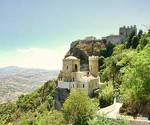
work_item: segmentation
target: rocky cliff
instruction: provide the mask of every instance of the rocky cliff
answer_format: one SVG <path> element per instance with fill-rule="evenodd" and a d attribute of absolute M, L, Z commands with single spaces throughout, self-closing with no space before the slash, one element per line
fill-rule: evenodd
<path fill-rule="evenodd" d="M 110 53 L 109 55 L 108 51 L 110 43 L 106 43 L 106 41 L 105 40 L 95 39 L 85 39 L 83 40 L 79 40 L 72 42 L 69 50 L 65 56 L 65 57 L 70 56 L 74 56 L 80 59 L 81 65 L 81 70 L 83 70 L 87 69 L 88 65 L 88 56 L 94 55 L 96 56 L 100 56 L 98 57 L 102 56 L 106 57 L 112 54 Z M 110 48 L 113 49 L 113 47 Z"/>
<path fill-rule="evenodd" d="M 87 61 L 87 57 L 93 55 L 98 56 L 100 55 L 100 51 L 101 49 L 106 47 L 106 45 L 105 41 L 101 40 L 77 40 L 79 41 L 75 41 L 71 43 L 70 49 L 66 55 L 66 57 L 71 55 L 79 58 L 80 60 L 81 58 L 81 63 L 85 63 Z"/>

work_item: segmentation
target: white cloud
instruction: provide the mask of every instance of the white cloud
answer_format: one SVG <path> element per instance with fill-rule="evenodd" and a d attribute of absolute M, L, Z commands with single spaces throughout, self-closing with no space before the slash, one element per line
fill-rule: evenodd
<path fill-rule="evenodd" d="M 33 68 L 52 69 L 50 70 L 55 69 L 61 69 L 62 67 L 62 60 L 64 57 L 69 48 L 67 47 L 69 46 L 64 46 L 60 47 L 51 49 L 45 48 L 35 48 L 21 49 L 17 49 L 17 51 L 15 56 L 12 61 L 12 59 L 6 61 L 8 62 L 4 63 L 5 66 L 12 65 L 23 67 L 32 68 Z"/>

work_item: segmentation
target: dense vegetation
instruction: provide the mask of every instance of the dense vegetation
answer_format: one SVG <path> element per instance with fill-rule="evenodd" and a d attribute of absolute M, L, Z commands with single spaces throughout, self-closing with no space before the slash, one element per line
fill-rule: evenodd
<path fill-rule="evenodd" d="M 93 119 L 89 120 L 88 124 L 89 122 L 89 125 L 129 125 L 129 122 L 127 120 L 123 119 L 113 119 L 107 118 L 104 116 L 99 115 L 97 116 Z"/>
<path fill-rule="evenodd" d="M 34 124 L 40 125 L 48 120 L 51 121 L 51 119 L 55 119 L 56 115 L 61 116 L 58 111 L 53 111 L 54 109 L 54 101 L 56 82 L 54 81 L 48 81 L 40 88 L 30 94 L 23 95 L 19 97 L 19 98 L 16 102 L 12 102 L 4 104 L 1 105 L 0 110 L 0 125 L 8 124 L 9 123 L 19 124 L 25 124 L 29 123 L 31 124 L 36 123 Z M 46 117 L 42 120 L 46 120 L 44 121 L 41 121 L 42 119 L 45 115 L 46 116 L 49 118 L 46 119 Z M 49 117 L 48 116 L 52 116 L 50 117 Z"/>
<path fill-rule="evenodd" d="M 108 82 L 104 85 L 101 87 L 99 94 L 99 105 L 101 108 L 111 105 L 113 103 L 114 95 L 114 89 L 113 85 L 111 81 Z"/>
<path fill-rule="evenodd" d="M 65 102 L 61 111 L 56 111 L 54 108 L 54 99 L 53 99 L 55 94 L 54 89 L 55 91 L 55 81 L 50 81 L 46 83 L 45 82 L 44 86 L 35 91 L 30 94 L 20 96 L 17 102 L 12 103 L 8 103 L 1 105 L 0 110 L 0 125 L 5 125 L 9 124 L 16 125 L 65 125 L 69 124 L 76 125 L 98 125 L 103 121 L 104 117 L 95 121 L 95 114 L 98 107 L 98 103 L 97 99 L 92 99 L 87 96 L 84 91 L 79 90 L 75 90 L 70 93 L 70 95 Z M 103 122 L 107 125 L 114 123 L 118 123 L 115 125 L 128 125 L 126 124 L 121 124 L 124 122 L 121 120 L 117 121 L 111 120 L 107 120 L 107 122 Z"/>
<path fill-rule="evenodd" d="M 138 114 L 146 116 L 150 113 L 150 106 L 149 108 L 150 102 L 150 51 L 150 34 L 148 33 L 144 33 L 140 30 L 138 34 L 134 32 L 130 34 L 126 40 L 121 44 L 115 46 L 112 56 L 109 57 L 104 59 L 103 67 L 101 69 L 101 74 L 100 72 L 101 79 L 102 81 L 113 85 L 113 93 L 114 97 L 119 97 L 122 102 L 123 100 L 123 106 L 121 110 L 122 113 L 133 115 L 137 115 Z M 112 87 L 111 85 L 107 85 L 102 91 L 100 96 L 100 100 L 104 100 L 102 101 L 109 105 L 112 103 L 111 96 L 112 98 L 112 94 L 110 94 L 110 98 L 108 94 L 108 93 L 112 93 Z M 107 93 L 105 93 L 105 92 L 107 88 Z M 106 97 L 108 98 L 103 98 Z"/>

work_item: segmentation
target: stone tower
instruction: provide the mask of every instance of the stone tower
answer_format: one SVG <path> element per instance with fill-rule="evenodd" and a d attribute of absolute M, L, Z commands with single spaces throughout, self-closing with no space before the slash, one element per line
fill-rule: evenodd
<path fill-rule="evenodd" d="M 137 33 L 137 29 L 135 24 L 134 26 L 130 26 L 129 28 L 129 26 L 125 27 L 126 26 L 120 27 L 119 31 L 119 35 L 126 37 L 134 31 L 136 32 L 134 33 Z"/>
<path fill-rule="evenodd" d="M 75 72 L 80 71 L 80 60 L 77 58 L 73 56 L 68 56 L 70 57 L 65 57 L 67 58 L 63 59 L 63 71 L 66 72 Z"/>
<path fill-rule="evenodd" d="M 94 76 L 95 77 L 99 76 L 98 75 L 99 68 L 98 61 L 99 57 L 97 56 L 89 56 L 89 70 L 90 74 Z"/>

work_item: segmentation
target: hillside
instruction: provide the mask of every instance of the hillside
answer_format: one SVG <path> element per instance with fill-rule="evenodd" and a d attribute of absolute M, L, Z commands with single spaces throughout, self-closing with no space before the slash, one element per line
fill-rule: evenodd
<path fill-rule="evenodd" d="M 1 68 L 0 69 L 0 103 L 2 103 L 8 101 L 17 99 L 18 96 L 22 94 L 30 92 L 34 90 L 40 86 L 44 84 L 43 83 L 51 79 L 56 79 L 58 74 L 58 71 L 51 71 L 39 69 L 29 69 L 12 66 L 9 67 Z"/>
<path fill-rule="evenodd" d="M 112 123 L 110 124 L 123 125 L 129 125 L 127 121 L 120 119 L 114 121 L 110 119 L 108 119 L 104 117 L 99 116 L 98 118 L 100 121 L 94 120 L 93 122 L 93 116 L 95 113 L 98 104 L 96 99 L 91 99 L 82 91 L 75 91 L 70 93 L 70 95 L 65 102 L 65 103 L 63 107 L 65 108 L 59 111 L 55 110 L 54 105 L 54 100 L 56 93 L 55 94 L 56 85 L 56 81 L 49 81 L 45 83 L 44 84 L 44 85 L 31 93 L 24 95 L 20 96 L 19 98 L 16 102 L 12 102 L 1 104 L 0 105 L 0 125 L 66 125 L 70 124 L 68 122 L 72 119 L 76 120 L 75 121 L 74 125 L 95 125 L 97 122 L 103 125 L 103 124 L 105 120 L 106 125 Z M 72 111 L 72 115 L 68 114 L 69 112 L 71 113 Z M 79 117 L 77 117 L 79 112 Z M 72 107 L 71 109 L 68 107 Z M 82 115 L 84 115 L 83 119 Z"/>
<path fill-rule="evenodd" d="M 0 125 L 4 125 L 10 123 L 8 124 L 21 125 L 26 125 L 26 124 L 34 121 L 35 123 L 36 121 L 41 122 L 36 118 L 42 118 L 42 114 L 46 114 L 45 115 L 49 112 L 52 107 L 53 109 L 54 96 L 55 92 L 56 82 L 54 81 L 49 81 L 45 83 L 43 83 L 45 84 L 41 87 L 35 90 L 31 93 L 24 95 L 20 96 L 18 100 L 16 102 L 12 102 L 6 103 L 0 105 Z M 60 114 L 58 113 L 57 113 L 58 115 Z M 53 114 L 52 112 L 51 114 Z"/>
<path fill-rule="evenodd" d="M 95 114 L 99 108 L 106 107 L 112 104 L 115 96 L 119 102 L 124 103 L 120 110 L 120 114 L 134 116 L 135 119 L 137 116 L 144 117 L 148 117 L 150 113 L 150 56 L 150 32 L 144 33 L 140 30 L 138 33 L 132 32 L 126 39 L 123 43 L 115 45 L 115 47 L 109 43 L 102 50 L 99 48 L 97 52 L 102 60 L 100 66 L 100 74 L 101 82 L 105 83 L 95 94 L 95 98 L 91 98 L 86 95 L 83 91 L 79 90 L 71 91 L 68 97 L 68 91 L 67 94 L 67 99 L 61 98 L 65 94 L 59 90 L 57 92 L 57 81 L 48 81 L 42 86 L 31 93 L 25 95 L 21 95 L 16 102 L 12 102 L 6 103 L 0 105 L 0 124 L 3 125 L 11 124 L 18 125 L 65 125 L 69 124 L 78 125 L 93 125 L 98 124 L 102 125 L 106 123 L 106 125 L 112 124 L 121 125 L 129 125 L 128 121 L 119 119 L 115 120 L 109 119 L 103 116 L 95 116 Z M 80 48 L 86 55 L 91 54 L 91 48 L 94 44 L 86 41 L 86 43 L 82 42 L 78 42 L 70 47 L 73 49 Z M 56 98 L 60 101 L 63 108 L 59 111 L 55 111 L 55 104 Z M 84 56 L 77 53 L 78 58 L 82 59 Z M 71 54 L 76 54 L 70 49 L 68 53 Z M 85 60 L 83 59 L 83 64 L 86 64 Z M 89 52 L 87 47 L 90 47 Z M 86 47 L 82 46 L 84 43 Z M 113 50 L 110 54 L 110 50 Z M 103 50 L 103 54 L 99 54 L 102 52 Z"/>

